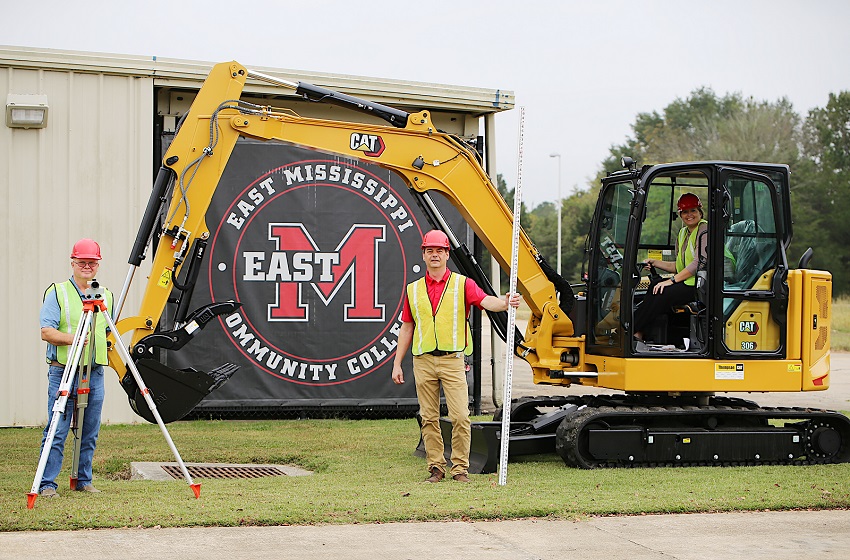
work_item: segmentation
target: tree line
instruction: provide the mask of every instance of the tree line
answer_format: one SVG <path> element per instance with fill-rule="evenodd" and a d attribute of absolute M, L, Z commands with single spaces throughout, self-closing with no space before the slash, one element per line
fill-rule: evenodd
<path fill-rule="evenodd" d="M 612 145 L 593 182 L 562 200 L 562 275 L 570 282 L 579 282 L 583 267 L 585 240 L 602 179 L 607 173 L 620 170 L 620 156 L 629 155 L 640 165 L 682 161 L 723 160 L 789 164 L 791 171 L 791 208 L 793 223 L 793 238 L 788 257 L 789 266 L 794 267 L 809 246 L 815 252 L 810 267 L 832 272 L 834 295 L 850 294 L 850 187 L 850 90 L 830 95 L 826 106 L 809 111 L 804 118 L 797 114 L 787 97 L 773 102 L 745 98 L 736 93 L 719 96 L 709 88 L 699 88 L 684 99 L 676 99 L 662 110 L 638 114 L 631 127 L 632 133 L 623 143 Z M 523 205 L 521 223 L 542 254 L 554 267 L 557 260 L 557 208 L 554 202 L 544 202 L 529 210 Z M 512 209 L 514 192 L 499 174 L 496 185 Z"/>

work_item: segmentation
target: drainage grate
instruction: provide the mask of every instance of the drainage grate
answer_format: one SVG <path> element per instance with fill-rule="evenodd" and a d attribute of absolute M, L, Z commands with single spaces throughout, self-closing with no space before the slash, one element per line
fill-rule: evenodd
<path fill-rule="evenodd" d="M 222 479 L 239 479 L 258 478 L 272 476 L 285 476 L 288 474 L 276 467 L 262 466 L 211 466 L 187 465 L 186 467 L 191 478 Z M 162 465 L 162 469 L 175 479 L 182 479 L 183 475 L 178 465 Z"/>

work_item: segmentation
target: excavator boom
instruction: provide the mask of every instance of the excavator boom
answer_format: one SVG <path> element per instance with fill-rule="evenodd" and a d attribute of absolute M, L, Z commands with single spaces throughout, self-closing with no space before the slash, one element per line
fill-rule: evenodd
<path fill-rule="evenodd" d="M 121 334 L 133 330 L 132 345 L 140 367 L 147 370 L 146 383 L 167 402 L 185 403 L 171 416 L 187 412 L 210 391 L 221 384 L 220 375 L 210 384 L 183 384 L 179 380 L 187 376 L 154 362 L 153 352 L 170 338 L 189 339 L 183 325 L 196 326 L 184 316 L 194 280 L 191 265 L 202 257 L 209 231 L 204 216 L 238 138 L 275 140 L 368 161 L 401 175 L 436 226 L 447 227 L 428 192 L 439 192 L 449 199 L 503 267 L 509 266 L 512 214 L 478 161 L 477 153 L 453 136 L 437 131 L 427 110 L 412 114 L 305 83 L 292 83 L 249 71 L 235 62 L 218 64 L 211 71 L 167 151 L 130 257 L 131 272 L 144 260 L 150 239 L 155 246 L 151 280 L 147 285 L 139 315 L 122 318 L 118 323 Z M 523 232 L 519 257 L 519 284 L 545 336 L 529 335 L 522 343 L 527 360 L 543 374 L 560 367 L 562 353 L 577 355 L 582 340 L 573 337 L 572 323 L 558 306 L 557 295 L 536 248 Z M 301 117 L 289 111 L 280 111 L 239 101 L 244 84 L 249 76 L 289 88 L 310 100 L 333 103 L 382 118 L 392 126 L 331 121 Z M 181 292 L 176 328 L 165 336 L 154 333 L 175 287 Z M 221 301 L 200 314 L 205 316 L 233 312 L 239 303 Z M 470 265 L 469 251 L 452 236 L 456 258 Z M 130 376 L 122 375 L 122 383 L 134 402 L 139 398 Z M 127 371 L 117 355 L 113 357 L 115 371 Z M 562 345 L 550 349 L 547 342 L 558 336 Z M 232 376 L 235 366 L 224 364 L 222 371 Z M 479 270 L 464 271 L 469 275 L 484 279 Z M 145 406 L 140 400 L 134 407 L 141 414 Z M 504 324 L 504 318 L 494 317 L 494 322 Z M 208 374 L 192 372 L 201 380 Z M 156 225 L 164 213 L 165 224 Z"/>

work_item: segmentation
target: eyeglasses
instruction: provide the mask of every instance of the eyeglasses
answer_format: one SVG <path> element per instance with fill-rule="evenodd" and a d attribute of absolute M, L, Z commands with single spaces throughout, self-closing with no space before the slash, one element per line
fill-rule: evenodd
<path fill-rule="evenodd" d="M 93 269 L 99 266 L 99 262 L 95 261 L 72 261 L 75 265 L 82 269 L 88 268 L 89 269 Z"/>

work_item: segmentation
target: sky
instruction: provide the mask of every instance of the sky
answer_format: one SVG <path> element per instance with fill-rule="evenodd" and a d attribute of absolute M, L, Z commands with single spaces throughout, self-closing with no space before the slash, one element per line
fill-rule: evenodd
<path fill-rule="evenodd" d="M 244 3 L 215 0 L 148 0 L 144 2 L 42 0 L 30 16 L 31 3 L 17 2 L 4 6 L 0 44 L 216 62 L 235 60 L 245 65 L 508 90 L 515 93 L 516 109 L 497 115 L 497 170 L 513 188 L 520 177 L 522 199 L 529 208 L 588 187 L 612 145 L 624 143 L 638 113 L 656 111 L 704 86 L 721 96 L 731 92 L 771 102 L 787 96 L 801 117 L 811 109 L 825 106 L 830 94 L 850 89 L 850 2 L 843 0 L 559 0 L 430 0 L 421 3 L 392 0 L 326 0 L 314 2 L 283 0 L 254 0 Z"/>

